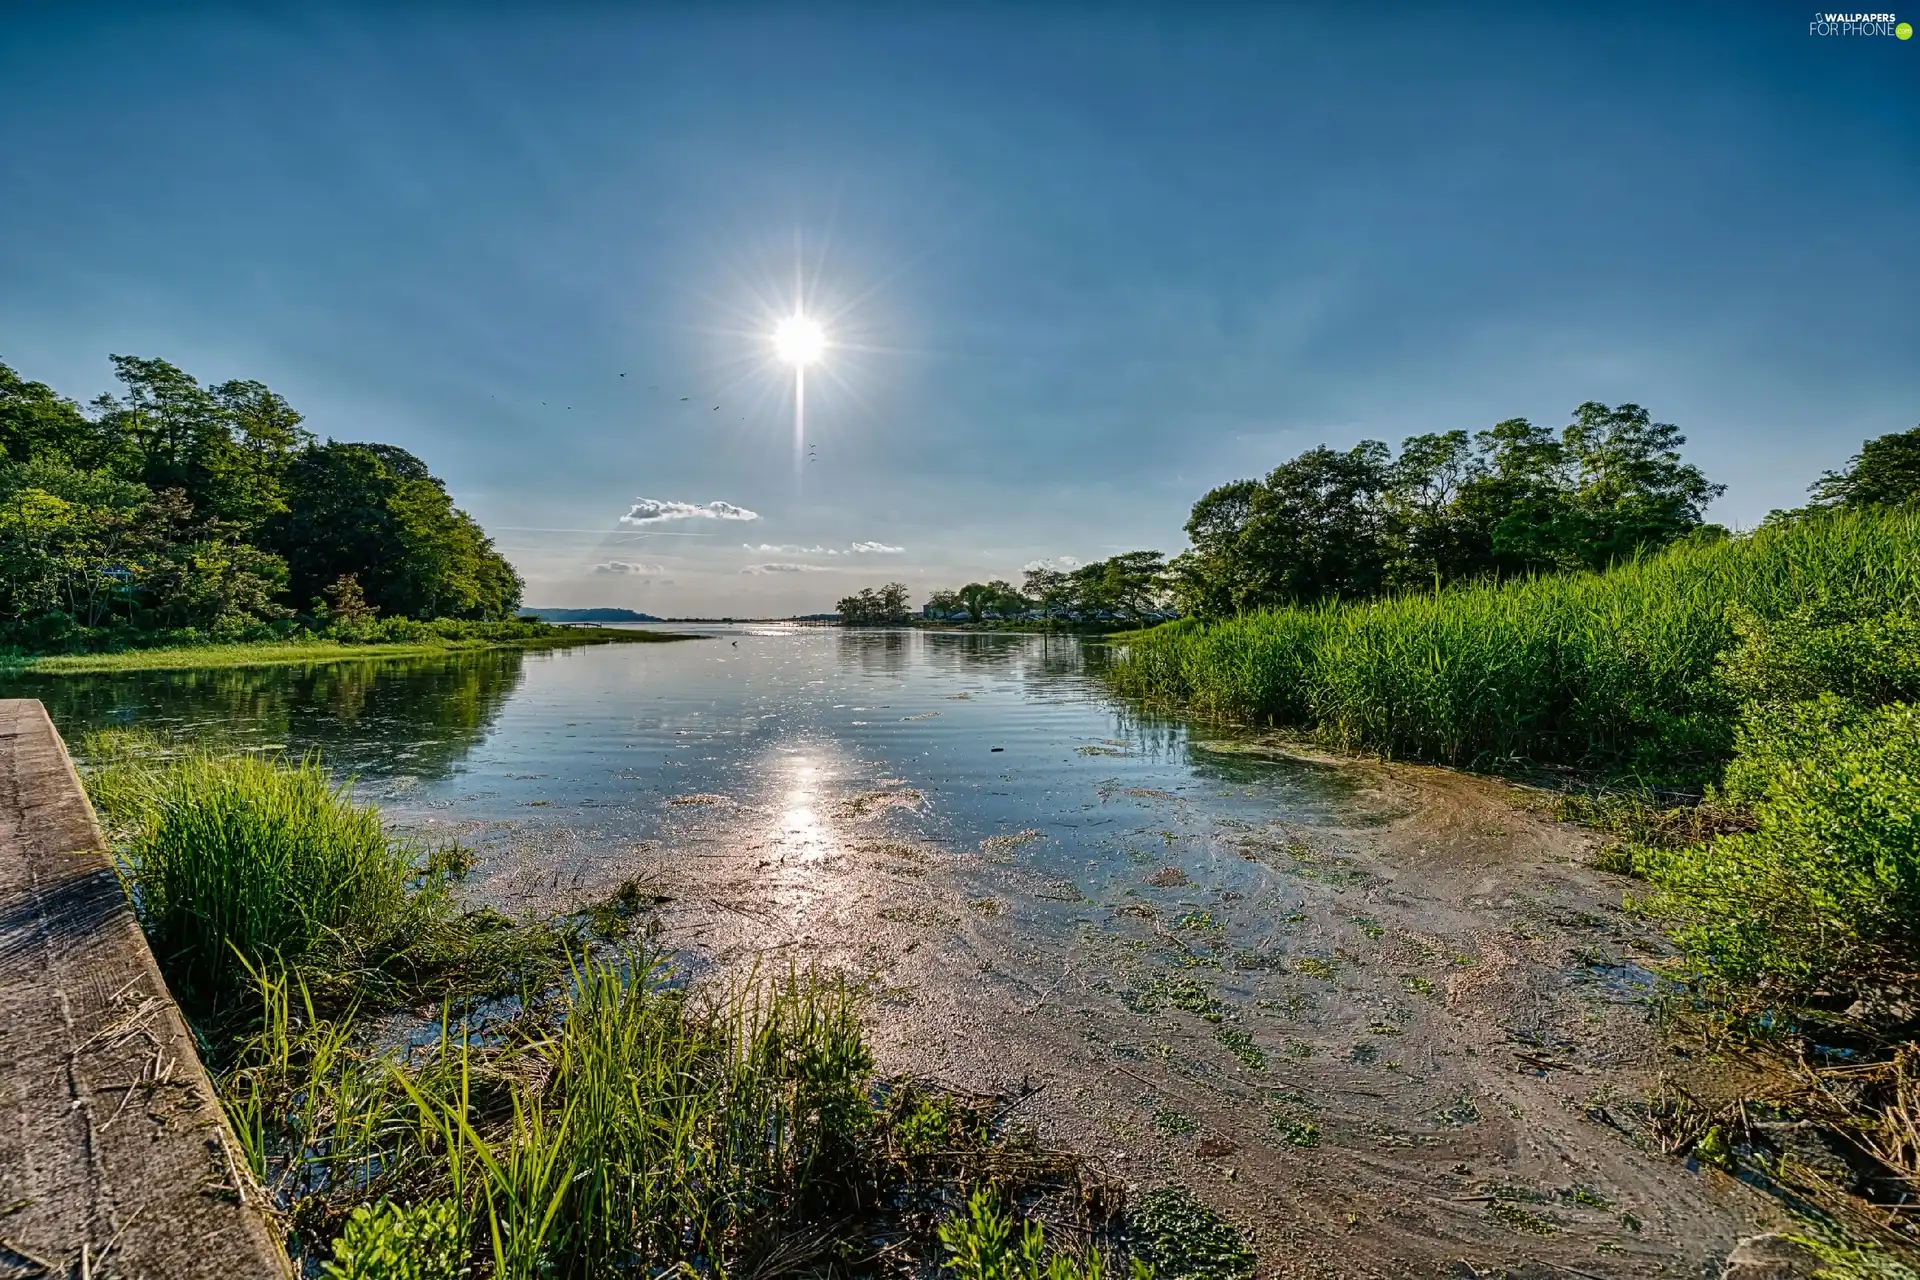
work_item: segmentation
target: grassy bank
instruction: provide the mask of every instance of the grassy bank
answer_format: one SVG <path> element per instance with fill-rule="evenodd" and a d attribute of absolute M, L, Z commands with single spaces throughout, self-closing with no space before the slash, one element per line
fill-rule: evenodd
<path fill-rule="evenodd" d="M 467 865 L 460 849 L 426 850 L 398 840 L 313 764 L 171 752 L 150 738 L 90 740 L 88 788 L 111 830 L 126 886 L 162 966 L 208 1047 L 220 1098 L 302 1270 L 342 1280 L 450 1280 L 465 1275 L 503 1277 L 929 1272 L 942 1263 L 963 1280 L 1098 1280 L 1107 1248 L 1143 1259 L 1184 1257 L 1178 1233 L 1150 1216 L 1123 1233 L 1119 1189 L 998 1120 L 995 1102 L 876 1078 L 855 991 L 837 978 L 796 971 L 709 988 L 687 988 L 647 946 L 621 946 L 650 899 L 632 888 L 565 921 L 515 923 L 457 906 L 452 887 Z M 1224 1266 L 1166 1271 L 1211 1280 L 1244 1276 L 1253 1261 L 1235 1235 Z M 1199 1205 L 1182 1200 L 1179 1222 L 1233 1234 Z"/>
<path fill-rule="evenodd" d="M 1212 623 L 1173 623 L 1133 638 L 1110 667 L 1114 686 L 1132 696 L 1180 701 L 1204 713 L 1296 729 L 1332 746 L 1464 766 L 1552 764 L 1694 785 L 1713 776 L 1730 755 L 1745 691 L 1729 678 L 1728 661 L 1800 663 L 1802 686 L 1912 683 L 1920 597 L 1920 512 L 1840 512 L 1717 542 L 1686 544 L 1601 574 L 1570 574 L 1351 604 L 1283 609 Z"/>
<path fill-rule="evenodd" d="M 35 655 L 25 654 L 0 655 L 0 674 L 86 675 L 133 671 L 189 670 L 326 663 L 383 658 L 433 656 L 452 652 L 505 648 L 539 650 L 622 643 L 654 643 L 694 638 L 675 633 L 626 629 L 515 624 L 501 625 L 502 634 L 493 635 L 478 626 L 462 632 L 395 640 L 342 638 L 327 636 L 231 643 L 211 642 L 86 654 Z"/>
<path fill-rule="evenodd" d="M 1679 1087 L 1658 1103 L 1669 1150 L 1779 1188 L 1832 1277 L 1916 1277 L 1920 1230 L 1902 1213 L 1920 1174 L 1920 902 L 1920 600 L 1920 510 L 1830 512 L 1719 542 L 1685 545 L 1605 573 L 1561 576 L 1346 605 L 1272 611 L 1210 625 L 1178 624 L 1124 638 L 1110 675 L 1123 691 L 1289 728 L 1334 746 L 1460 765 L 1527 771 L 1554 764 L 1627 788 L 1624 793 L 1566 797 L 1561 813 L 1614 831 L 1603 865 L 1639 878 L 1626 903 L 1664 923 L 1673 936 L 1671 1026 L 1722 1066 L 1696 1096 Z M 1698 788 L 1700 803 L 1675 808 L 1655 785 Z"/>

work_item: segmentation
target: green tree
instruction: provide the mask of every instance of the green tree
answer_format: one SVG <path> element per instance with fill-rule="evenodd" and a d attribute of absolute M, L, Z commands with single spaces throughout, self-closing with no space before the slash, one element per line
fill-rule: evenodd
<path fill-rule="evenodd" d="M 444 487 L 415 456 L 392 446 L 330 442 L 305 448 L 286 468 L 287 511 L 269 525 L 271 545 L 287 558 L 292 596 L 309 600 L 346 574 L 356 575 L 368 603 L 388 614 L 410 617 L 504 618 L 518 609 L 522 583 L 472 518 L 454 507 Z"/>
<path fill-rule="evenodd" d="M 1461 506 L 1462 495 L 1485 474 L 1467 431 L 1412 436 L 1403 442 L 1399 456 L 1387 467 L 1381 499 L 1385 581 L 1390 588 L 1422 587 L 1467 576 L 1481 569 L 1486 556 L 1485 536 L 1474 529 Z"/>
<path fill-rule="evenodd" d="M 908 621 L 910 616 L 908 607 L 909 591 L 904 583 L 890 582 L 878 589 L 865 588 L 853 595 L 841 598 L 836 607 L 845 625 L 899 625 Z"/>
<path fill-rule="evenodd" d="M 1901 505 L 1920 499 L 1920 425 L 1909 431 L 1883 435 L 1865 442 L 1843 472 L 1828 471 L 1809 489 L 1815 506 L 1863 507 L 1877 505 Z"/>
<path fill-rule="evenodd" d="M 1175 571 L 1174 580 L 1183 608 L 1195 613 L 1225 614 L 1291 601 L 1368 595 L 1378 590 L 1384 577 L 1383 515 L 1377 500 L 1386 487 L 1390 450 L 1378 441 L 1364 441 L 1345 453 L 1321 446 L 1275 468 L 1262 482 L 1240 481 L 1216 489 L 1199 499 L 1186 528 L 1192 547 Z"/>
<path fill-rule="evenodd" d="M 41 383 L 26 380 L 0 362 L 0 446 L 8 460 L 17 463 L 49 458 L 76 463 L 86 463 L 97 442 L 93 427 L 78 406 Z"/>
<path fill-rule="evenodd" d="M 1631 403 L 1613 407 L 1590 401 L 1577 407 L 1574 420 L 1562 433 L 1563 446 L 1574 470 L 1571 504 L 1576 513 L 1577 545 L 1568 558 L 1595 570 L 1670 543 L 1703 523 L 1703 509 L 1726 488 L 1710 482 L 1697 466 L 1684 462 L 1678 449 L 1686 440 L 1674 424 L 1652 422 L 1647 410 Z"/>
<path fill-rule="evenodd" d="M 1023 579 L 1023 595 L 1048 618 L 1066 617 L 1074 611 L 1076 590 L 1072 576 L 1068 572 L 1042 565 L 1026 570 Z"/>
<path fill-rule="evenodd" d="M 1080 612 L 1091 614 L 1113 614 L 1138 624 L 1163 607 L 1167 593 L 1165 556 L 1158 551 L 1135 551 L 1079 568 L 1073 573 Z"/>
<path fill-rule="evenodd" d="M 257 382 L 235 381 L 208 388 L 165 360 L 115 355 L 111 359 L 124 393 L 95 401 L 101 445 L 94 462 L 156 490 L 178 488 L 196 510 L 209 518 L 236 523 L 250 532 L 285 509 L 280 480 L 295 450 L 311 438 L 299 427 L 300 416 L 280 397 Z"/>
<path fill-rule="evenodd" d="M 1000 593 L 995 587 L 985 583 L 971 582 L 959 588 L 954 594 L 959 607 L 965 610 L 970 621 L 977 623 L 983 620 L 986 612 L 994 607 Z"/>
<path fill-rule="evenodd" d="M 1169 566 L 1167 581 L 1184 611 L 1212 618 L 1290 602 L 1359 597 L 1480 577 L 1600 567 L 1670 543 L 1702 526 L 1704 507 L 1723 490 L 1679 454 L 1685 439 L 1672 424 L 1656 423 L 1640 405 L 1585 402 L 1560 433 L 1516 417 L 1472 436 L 1461 430 L 1409 437 L 1396 457 L 1382 444 L 1369 440 L 1343 453 L 1321 446 L 1281 465 L 1261 481 L 1244 480 L 1217 487 L 1196 502 L 1186 529 L 1192 546 Z"/>

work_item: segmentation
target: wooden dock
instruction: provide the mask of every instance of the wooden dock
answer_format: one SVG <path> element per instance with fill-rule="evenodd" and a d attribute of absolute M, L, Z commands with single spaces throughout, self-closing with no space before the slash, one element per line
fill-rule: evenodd
<path fill-rule="evenodd" d="M 59 734 L 37 700 L 0 699 L 0 1280 L 218 1277 L 222 1280 L 290 1276 L 289 1265 L 245 1172 L 208 1078 L 111 865 L 98 825 Z"/>

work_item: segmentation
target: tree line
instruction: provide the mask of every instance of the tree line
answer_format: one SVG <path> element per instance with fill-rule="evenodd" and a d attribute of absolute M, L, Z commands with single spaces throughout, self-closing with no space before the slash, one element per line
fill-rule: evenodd
<path fill-rule="evenodd" d="M 1645 407 L 1589 402 L 1559 432 L 1516 417 L 1474 434 L 1461 430 L 1408 437 L 1396 453 L 1383 442 L 1368 439 L 1343 452 L 1322 445 L 1281 464 L 1262 478 L 1235 481 L 1210 490 L 1195 503 L 1185 528 L 1191 548 L 1169 560 L 1156 551 L 1135 551 L 1069 570 L 1042 566 L 1029 569 L 1020 588 L 999 579 L 932 593 L 926 609 L 938 617 L 1145 623 L 1173 612 L 1216 619 L 1284 605 L 1367 598 L 1464 582 L 1606 568 L 1687 538 L 1718 539 L 1728 531 L 1703 519 L 1706 506 L 1725 489 L 1680 455 L 1685 438 L 1674 424 L 1655 422 Z M 1868 441 L 1843 471 L 1825 473 L 1811 488 L 1808 506 L 1769 515 L 1776 523 L 1817 509 L 1905 503 L 1920 495 L 1919 427 Z"/>
<path fill-rule="evenodd" d="M 1703 509 L 1724 489 L 1679 455 L 1685 437 L 1638 405 L 1585 402 L 1559 433 L 1516 417 L 1472 435 L 1463 430 L 1412 436 L 1395 453 L 1383 442 L 1368 439 L 1342 453 L 1322 445 L 1282 464 L 1264 477 L 1215 487 L 1195 504 L 1186 528 L 1191 547 L 1168 566 L 1168 586 L 1185 613 L 1216 618 L 1284 604 L 1368 597 L 1468 580 L 1604 567 L 1692 534 L 1714 536 L 1703 520 Z"/>
<path fill-rule="evenodd" d="M 476 522 L 453 505 L 444 485 L 411 453 L 390 444 L 319 442 L 287 401 L 258 380 L 204 384 L 163 359 L 111 356 L 120 390 L 83 406 L 0 365 L 0 643 L 30 648 L 91 647 L 183 630 L 237 638 L 298 625 L 360 622 L 381 613 L 397 618 L 494 620 L 512 617 L 520 604 L 522 581 Z"/>

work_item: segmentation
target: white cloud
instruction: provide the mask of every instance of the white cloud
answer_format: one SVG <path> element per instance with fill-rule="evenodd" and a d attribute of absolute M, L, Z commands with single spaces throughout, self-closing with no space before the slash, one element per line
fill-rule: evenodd
<path fill-rule="evenodd" d="M 760 518 L 758 513 L 725 501 L 714 501 L 702 504 L 647 498 L 636 498 L 629 512 L 619 518 L 622 524 L 641 525 L 695 518 L 715 519 L 737 521 L 752 521 Z"/>
<path fill-rule="evenodd" d="M 1046 569 L 1061 571 L 1070 571 L 1082 566 L 1082 562 L 1073 556 L 1061 556 L 1052 558 L 1035 560 L 1023 565 L 1023 571 L 1032 571 Z"/>
<path fill-rule="evenodd" d="M 850 552 L 855 553 L 896 554 L 904 553 L 905 548 L 900 546 L 893 546 L 877 541 L 856 542 L 851 545 Z"/>
<path fill-rule="evenodd" d="M 776 562 L 751 565 L 747 566 L 740 571 L 745 574 L 802 573 L 827 571 L 824 567 L 797 563 Z"/>
<path fill-rule="evenodd" d="M 611 560 L 603 563 L 597 563 L 592 566 L 592 573 L 600 574 L 656 576 L 666 571 L 662 565 Z"/>

